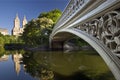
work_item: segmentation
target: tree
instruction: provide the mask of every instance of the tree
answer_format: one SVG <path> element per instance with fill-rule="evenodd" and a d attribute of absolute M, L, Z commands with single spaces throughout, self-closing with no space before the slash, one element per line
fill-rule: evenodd
<path fill-rule="evenodd" d="M 38 18 L 42 18 L 45 17 L 53 20 L 54 24 L 55 24 L 60 16 L 61 16 L 62 12 L 60 10 L 56 9 L 52 10 L 48 12 L 44 12 L 39 15 Z"/>
<path fill-rule="evenodd" d="M 0 46 L 1 46 L 4 44 L 4 40 L 1 36 L 0 38 Z"/>
<path fill-rule="evenodd" d="M 39 18 L 36 20 L 38 24 L 40 27 L 41 28 L 43 29 L 46 28 L 52 27 L 53 23 L 52 19 L 51 19 L 44 17 L 43 18 Z"/>
<path fill-rule="evenodd" d="M 35 42 L 33 40 L 35 39 L 33 37 L 38 35 L 34 35 L 37 34 L 38 30 L 37 32 L 37 26 L 36 28 L 37 25 L 35 21 L 36 20 L 30 20 L 32 21 L 28 22 L 28 24 L 27 24 L 21 37 L 25 42 L 27 44 L 31 44 L 31 45 Z M 32 40 L 32 38 L 33 38 L 33 39 Z"/>
<path fill-rule="evenodd" d="M 4 35 L 0 33 L 0 37 L 3 37 Z"/>
<path fill-rule="evenodd" d="M 50 19 L 43 17 L 45 18 L 41 18 L 35 19 L 31 21 L 27 24 L 25 29 L 24 30 L 22 37 L 24 41 L 28 44 L 33 45 L 39 45 L 46 42 L 46 38 L 45 40 L 46 36 L 48 39 L 49 33 L 48 29 L 52 27 L 53 23 L 54 22 Z"/>
<path fill-rule="evenodd" d="M 28 23 L 26 26 L 22 35 L 22 39 L 24 40 L 26 44 L 30 45 L 34 46 L 33 45 L 37 46 L 35 45 L 48 44 L 49 40 L 49 36 L 52 31 L 52 29 L 57 20 L 60 16 L 61 15 L 61 11 L 57 9 L 56 9 L 54 10 L 53 10 L 49 12 L 45 12 L 41 13 L 37 19 L 34 19 L 29 22 Z"/>

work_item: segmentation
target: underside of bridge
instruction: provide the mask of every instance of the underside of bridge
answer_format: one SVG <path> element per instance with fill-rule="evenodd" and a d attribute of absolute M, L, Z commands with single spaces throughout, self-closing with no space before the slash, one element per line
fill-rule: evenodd
<path fill-rule="evenodd" d="M 75 36 L 77 36 L 82 39 L 89 43 L 100 55 L 106 63 L 114 75 L 117 80 L 120 80 L 120 60 L 118 57 L 118 56 L 120 57 L 120 0 L 70 0 L 70 1 L 66 7 L 62 15 L 55 26 L 50 37 L 50 44 L 52 44 L 51 47 L 54 48 L 63 49 L 63 45 L 65 41 L 70 39 L 74 37 Z"/>
<path fill-rule="evenodd" d="M 50 44 L 51 44 L 52 50 L 63 50 L 64 42 L 68 40 L 73 38 L 75 35 L 72 34 L 67 32 L 61 32 L 57 34 L 53 37 L 53 39 Z"/>
<path fill-rule="evenodd" d="M 76 36 L 77 36 L 85 41 L 89 44 L 96 50 L 106 63 L 110 69 L 113 73 L 117 80 L 119 80 L 120 78 L 120 65 L 119 61 L 120 61 L 115 55 L 115 54 L 112 53 L 114 52 L 110 52 L 112 51 L 108 48 L 100 41 L 91 35 L 88 34 L 78 29 L 72 28 L 70 29 L 65 29 L 60 31 L 62 32 L 60 32 L 53 37 L 54 40 L 52 40 L 52 46 L 55 50 L 59 50 L 63 49 L 64 42 L 67 40 L 71 39 Z"/>

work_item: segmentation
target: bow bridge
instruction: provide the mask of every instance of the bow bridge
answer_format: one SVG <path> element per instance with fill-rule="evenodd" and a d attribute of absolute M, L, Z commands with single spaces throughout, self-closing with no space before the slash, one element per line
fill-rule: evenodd
<path fill-rule="evenodd" d="M 120 80 L 120 56 L 119 58 L 120 52 L 120 0 L 70 0 L 68 4 L 62 14 L 62 15 L 55 26 L 54 27 L 51 35 L 49 41 L 50 39 L 50 46 L 53 48 L 62 48 L 65 41 L 66 41 L 74 37 L 75 36 L 77 36 L 82 39 L 89 43 L 100 55 L 106 63 L 110 69 L 117 80 Z"/>

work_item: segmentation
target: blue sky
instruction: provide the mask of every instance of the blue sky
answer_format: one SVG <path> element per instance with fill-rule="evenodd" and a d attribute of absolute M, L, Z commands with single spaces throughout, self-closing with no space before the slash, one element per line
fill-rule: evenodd
<path fill-rule="evenodd" d="M 22 24 L 22 20 L 24 16 L 24 14 L 29 22 L 31 19 L 37 18 L 40 13 L 43 12 L 47 12 L 51 10 L 56 9 L 56 8 L 61 10 L 62 12 L 67 4 L 68 4 L 69 0 L 0 0 L 0 28 L 5 28 L 9 30 L 9 34 L 11 34 L 11 31 L 14 25 L 13 26 L 14 22 L 13 22 L 17 12 L 18 14 L 18 15 L 21 21 L 21 25 Z"/>

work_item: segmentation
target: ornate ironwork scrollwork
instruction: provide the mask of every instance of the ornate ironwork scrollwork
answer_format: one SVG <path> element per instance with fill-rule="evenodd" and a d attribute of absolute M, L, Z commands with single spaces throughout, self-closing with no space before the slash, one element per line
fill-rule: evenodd
<path fill-rule="evenodd" d="M 114 52 L 116 53 L 120 53 L 120 12 L 118 11 L 113 11 L 109 12 L 104 15 L 89 22 L 87 22 L 79 26 L 81 30 L 85 31 L 90 34 L 97 38 L 99 40 L 100 40 L 108 47 Z"/>

